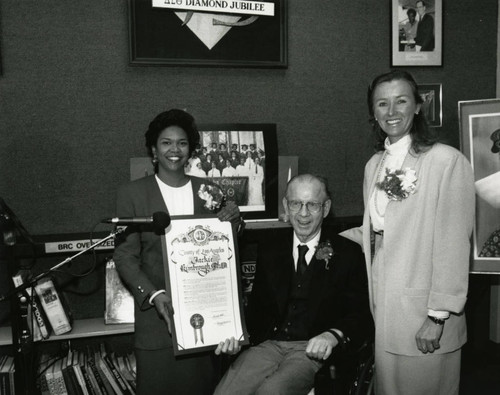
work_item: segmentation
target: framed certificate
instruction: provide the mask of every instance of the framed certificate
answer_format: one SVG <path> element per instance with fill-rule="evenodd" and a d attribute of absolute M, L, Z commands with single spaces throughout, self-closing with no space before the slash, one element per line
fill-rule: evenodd
<path fill-rule="evenodd" d="M 239 340 L 241 344 L 249 344 L 243 317 L 238 250 L 234 233 L 230 222 L 222 222 L 214 216 L 193 218 L 188 218 L 174 216 L 162 239 L 164 258 L 164 267 L 167 289 L 171 296 L 174 311 L 172 332 L 174 348 L 174 356 L 215 349 L 220 342 L 232 337 Z"/>

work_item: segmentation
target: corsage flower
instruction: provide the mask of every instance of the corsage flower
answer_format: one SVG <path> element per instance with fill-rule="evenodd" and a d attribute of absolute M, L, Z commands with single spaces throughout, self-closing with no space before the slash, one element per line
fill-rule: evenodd
<path fill-rule="evenodd" d="M 400 201 L 407 198 L 410 194 L 414 194 L 416 190 L 416 183 L 417 179 L 415 170 L 408 168 L 395 170 L 387 168 L 385 178 L 376 184 L 379 189 L 384 190 L 389 200 Z"/>
<path fill-rule="evenodd" d="M 198 192 L 198 196 L 205 201 L 204 207 L 211 211 L 215 211 L 222 207 L 225 200 L 225 196 L 222 191 L 218 186 L 212 185 L 201 184 L 200 188 Z"/>
<path fill-rule="evenodd" d="M 315 258 L 319 260 L 324 260 L 325 262 L 325 269 L 329 271 L 329 261 L 332 257 L 334 255 L 334 251 L 332 246 L 329 240 L 327 240 L 327 241 L 319 243 L 317 247 L 316 248 Z"/>

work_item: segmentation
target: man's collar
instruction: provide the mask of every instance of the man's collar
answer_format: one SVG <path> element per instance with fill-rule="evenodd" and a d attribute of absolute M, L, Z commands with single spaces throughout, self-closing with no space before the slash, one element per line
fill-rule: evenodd
<path fill-rule="evenodd" d="M 314 250 L 319 243 L 319 242 L 321 235 L 321 228 L 318 233 L 310 240 L 306 243 L 302 243 L 298 238 L 294 231 L 293 236 L 293 248 L 294 252 L 296 250 L 298 245 L 304 244 L 308 246 L 309 250 Z"/>

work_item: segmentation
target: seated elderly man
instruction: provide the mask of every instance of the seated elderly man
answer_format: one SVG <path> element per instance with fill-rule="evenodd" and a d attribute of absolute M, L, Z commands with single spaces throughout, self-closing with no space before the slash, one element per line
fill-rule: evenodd
<path fill-rule="evenodd" d="M 324 179 L 307 174 L 294 177 L 288 184 L 283 204 L 293 228 L 285 237 L 266 241 L 259 248 L 256 274 L 247 314 L 247 325 L 252 346 L 243 352 L 230 367 L 216 389 L 215 394 L 307 394 L 313 386 L 315 374 L 334 349 L 362 343 L 373 326 L 369 310 L 367 281 L 363 254 L 358 245 L 328 230 L 322 220 L 328 215 L 331 205 L 331 199 Z M 239 351 L 239 344 L 227 343 L 220 345 L 217 353 Z"/>

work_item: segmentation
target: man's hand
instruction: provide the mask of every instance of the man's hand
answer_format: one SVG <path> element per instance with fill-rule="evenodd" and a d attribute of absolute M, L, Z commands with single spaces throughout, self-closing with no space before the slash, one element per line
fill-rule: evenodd
<path fill-rule="evenodd" d="M 229 221 L 234 224 L 239 224 L 240 220 L 241 217 L 239 208 L 234 201 L 228 201 L 226 205 L 217 213 L 217 217 L 222 221 Z"/>
<path fill-rule="evenodd" d="M 171 328 L 173 316 L 174 312 L 171 300 L 165 293 L 157 295 L 153 300 L 154 305 L 159 315 L 163 318 L 167 325 L 169 333 L 171 333 Z"/>
<path fill-rule="evenodd" d="M 226 339 L 225 341 L 221 341 L 217 347 L 214 351 L 216 355 L 220 355 L 221 353 L 226 354 L 233 355 L 237 354 L 241 350 L 241 346 L 238 340 L 237 340 L 233 337 L 229 338 L 231 339 Z"/>
<path fill-rule="evenodd" d="M 433 353 L 435 350 L 440 348 L 439 341 L 442 335 L 443 329 L 443 325 L 438 325 L 434 323 L 431 319 L 427 318 L 417 333 L 415 339 L 416 337 L 417 348 L 424 354 L 428 352 Z"/>
<path fill-rule="evenodd" d="M 306 348 L 306 354 L 309 358 L 319 360 L 324 360 L 328 359 L 331 354 L 333 349 L 337 346 L 338 342 L 334 335 L 328 332 L 324 332 L 309 340 L 308 344 Z"/>

